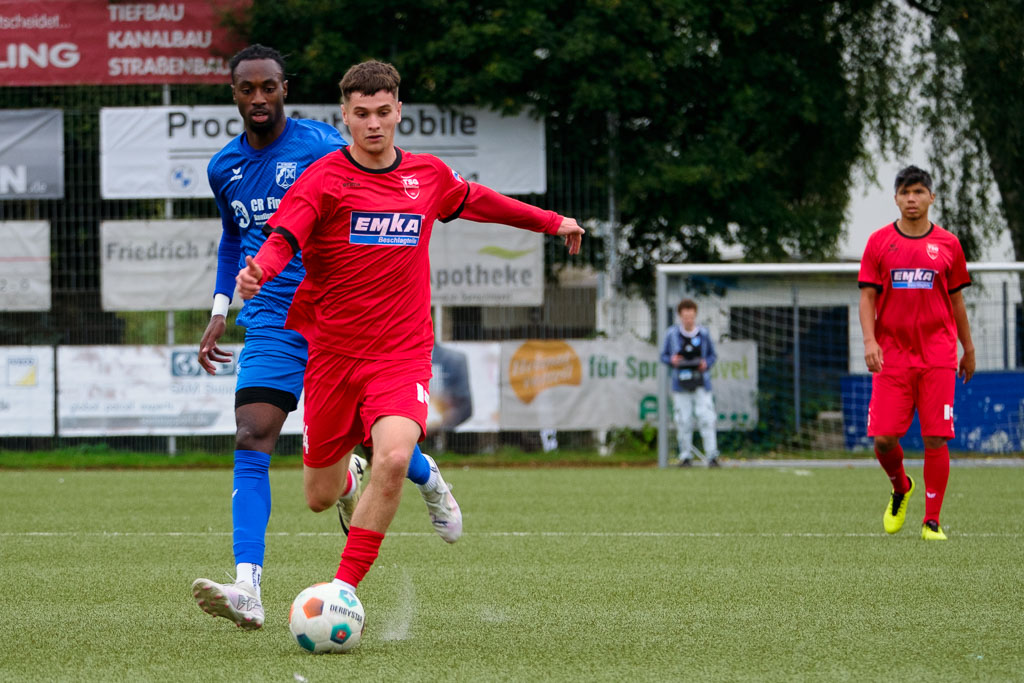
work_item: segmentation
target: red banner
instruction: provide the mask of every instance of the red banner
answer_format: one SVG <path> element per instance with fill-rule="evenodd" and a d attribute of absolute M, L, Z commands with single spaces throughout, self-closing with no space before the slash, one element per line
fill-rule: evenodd
<path fill-rule="evenodd" d="M 0 85 L 32 86 L 45 85 L 183 83 L 226 83 L 229 79 L 228 59 L 242 46 L 223 26 L 223 17 L 244 11 L 250 0 L 187 0 L 183 2 L 108 2 L 104 0 L 0 0 Z"/>

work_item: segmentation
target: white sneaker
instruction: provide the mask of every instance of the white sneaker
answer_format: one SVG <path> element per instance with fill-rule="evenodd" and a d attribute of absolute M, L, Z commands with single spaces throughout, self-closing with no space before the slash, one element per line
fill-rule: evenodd
<path fill-rule="evenodd" d="M 461 535 L 463 526 L 461 510 L 453 496 L 449 485 L 441 478 L 436 464 L 428 455 L 428 461 L 432 471 L 438 472 L 439 481 L 437 489 L 430 491 L 419 490 L 427 506 L 428 512 L 435 530 L 443 540 L 449 543 L 455 543 Z"/>
<path fill-rule="evenodd" d="M 261 628 L 264 622 L 264 610 L 260 600 L 249 585 L 239 583 L 221 584 L 207 579 L 199 578 L 192 585 L 192 593 L 199 607 L 209 615 L 227 618 L 243 629 L 252 630 Z"/>
<path fill-rule="evenodd" d="M 352 516 L 362 492 L 362 483 L 367 463 L 365 459 L 353 453 L 350 458 L 349 471 L 353 476 L 355 484 L 354 489 L 348 496 L 340 498 L 337 503 L 340 524 L 347 537 L 349 533 Z"/>

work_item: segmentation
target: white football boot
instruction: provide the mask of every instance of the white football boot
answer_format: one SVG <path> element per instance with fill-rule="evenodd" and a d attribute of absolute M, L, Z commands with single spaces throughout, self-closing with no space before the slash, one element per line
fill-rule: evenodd
<path fill-rule="evenodd" d="M 207 579 L 199 578 L 192 585 L 192 593 L 199 607 L 209 615 L 227 618 L 243 629 L 252 630 L 261 628 L 264 622 L 264 610 L 260 600 L 248 584 L 241 583 L 221 584 Z"/>
<path fill-rule="evenodd" d="M 438 481 L 436 487 L 431 490 L 424 490 L 423 487 L 418 487 L 427 507 L 434 529 L 443 540 L 449 543 L 454 543 L 461 537 L 463 525 L 460 507 L 452 495 L 450 486 L 441 478 L 440 473 L 434 460 L 425 454 L 432 472 L 437 474 Z"/>
<path fill-rule="evenodd" d="M 354 453 L 350 456 L 349 471 L 353 476 L 355 484 L 353 490 L 345 497 L 339 498 L 337 505 L 340 523 L 346 537 L 349 533 L 352 516 L 362 492 L 362 483 L 367 465 L 367 461 Z"/>

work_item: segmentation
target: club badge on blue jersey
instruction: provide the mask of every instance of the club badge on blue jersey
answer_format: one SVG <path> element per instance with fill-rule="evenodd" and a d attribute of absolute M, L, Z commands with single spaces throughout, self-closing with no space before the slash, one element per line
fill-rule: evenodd
<path fill-rule="evenodd" d="M 895 268 L 890 271 L 891 277 L 891 281 L 893 289 L 932 289 L 937 273 L 935 270 L 919 268 Z"/>
<path fill-rule="evenodd" d="M 362 244 L 384 246 L 414 246 L 418 244 L 424 217 L 418 214 L 387 213 L 377 212 L 360 212 L 352 211 L 351 217 L 349 241 L 353 244 Z"/>
<path fill-rule="evenodd" d="M 275 181 L 277 185 L 285 189 L 289 188 L 295 181 L 297 177 L 297 162 L 283 162 L 279 161 L 276 165 Z"/>

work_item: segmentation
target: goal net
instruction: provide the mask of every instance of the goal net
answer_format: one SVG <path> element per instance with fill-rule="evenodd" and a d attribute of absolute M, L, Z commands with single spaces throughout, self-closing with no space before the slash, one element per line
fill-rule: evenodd
<path fill-rule="evenodd" d="M 709 328 L 719 359 L 710 372 L 717 416 L 718 449 L 724 457 L 793 456 L 847 457 L 872 451 L 865 429 L 872 382 L 864 362 L 857 279 L 860 264 L 664 264 L 657 266 L 656 326 L 660 344 L 668 326 L 677 322 L 676 305 L 686 297 L 698 303 L 697 322 Z M 1021 453 L 1024 449 L 1024 315 L 1021 284 L 1024 263 L 971 263 L 967 264 L 973 284 L 963 291 L 976 352 L 977 374 L 968 385 L 958 380 L 955 408 L 956 438 L 950 442 L 951 450 L 972 453 Z M 659 465 L 665 466 L 678 455 L 671 410 L 658 410 Z M 901 444 L 910 452 L 923 449 L 916 417 Z M 667 367 L 660 366 L 659 406 L 672 406 Z M 695 429 L 695 444 L 701 444 Z"/>

